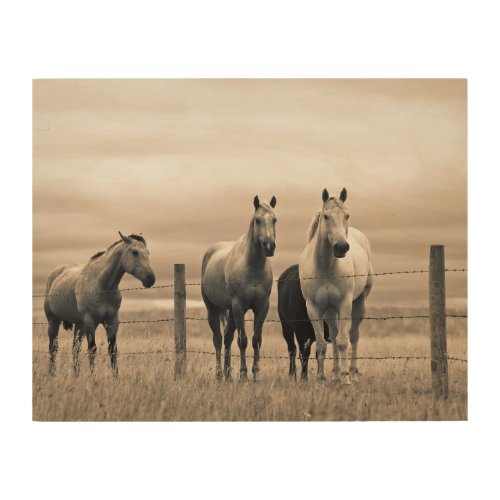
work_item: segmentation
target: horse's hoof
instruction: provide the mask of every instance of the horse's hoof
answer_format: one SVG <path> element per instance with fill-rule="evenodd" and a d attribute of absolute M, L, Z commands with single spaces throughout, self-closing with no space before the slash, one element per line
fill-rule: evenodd
<path fill-rule="evenodd" d="M 248 379 L 247 372 L 245 371 L 240 371 L 240 381 L 247 381 Z"/>
<path fill-rule="evenodd" d="M 320 382 L 324 382 L 326 381 L 326 377 L 323 373 L 323 375 L 318 375 L 317 377 L 317 381 Z"/>
<path fill-rule="evenodd" d="M 357 372 L 351 372 L 350 375 L 351 382 L 354 384 L 355 383 L 359 383 L 359 373 Z"/>
<path fill-rule="evenodd" d="M 350 373 L 345 373 L 341 374 L 341 384 L 344 385 L 352 385 L 351 380 L 349 374 Z"/>

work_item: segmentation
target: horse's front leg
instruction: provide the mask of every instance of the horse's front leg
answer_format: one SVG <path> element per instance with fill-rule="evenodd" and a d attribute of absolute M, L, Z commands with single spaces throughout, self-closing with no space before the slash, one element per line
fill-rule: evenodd
<path fill-rule="evenodd" d="M 118 376 L 117 355 L 117 348 L 116 343 L 117 333 L 119 325 L 119 319 L 118 315 L 116 315 L 108 320 L 104 324 L 106 331 L 108 343 L 108 352 L 110 359 L 113 376 Z"/>
<path fill-rule="evenodd" d="M 329 323 L 327 322 L 329 332 L 329 336 L 332 344 L 333 350 L 333 382 L 340 382 L 341 378 L 340 375 L 339 352 L 337 344 L 338 326 L 338 321 L 337 314 L 332 311 L 332 319 Z"/>
<path fill-rule="evenodd" d="M 366 309 L 366 294 L 364 291 L 352 304 L 352 321 L 350 330 L 351 354 L 350 374 L 352 382 L 357 382 L 359 378 L 359 372 L 357 366 L 357 350 L 359 335 L 360 325 L 364 317 Z"/>
<path fill-rule="evenodd" d="M 95 341 L 95 335 L 96 323 L 92 316 L 88 314 L 84 315 L 83 327 L 84 333 L 87 339 L 88 347 L 88 354 L 90 370 L 92 372 L 94 371 L 95 359 L 97 348 Z"/>
<path fill-rule="evenodd" d="M 350 299 L 343 302 L 339 310 L 338 326 L 337 343 L 338 355 L 340 359 L 341 377 L 341 383 L 345 385 L 350 385 L 351 381 L 349 373 L 348 360 L 349 333 L 351 328 L 352 302 Z"/>
<path fill-rule="evenodd" d="M 257 308 L 253 308 L 254 316 L 254 334 L 252 340 L 252 344 L 254 351 L 254 357 L 252 370 L 253 376 L 253 380 L 257 382 L 257 377 L 260 370 L 259 364 L 260 356 L 260 350 L 262 343 L 262 335 L 263 325 L 269 309 L 269 301 L 267 297 L 263 304 L 262 304 Z"/>
<path fill-rule="evenodd" d="M 75 324 L 74 328 L 73 349 L 72 347 L 73 361 L 73 373 L 76 378 L 79 374 L 80 370 L 79 359 L 79 355 L 81 347 L 81 344 L 83 336 L 82 325 L 78 324 Z"/>
<path fill-rule="evenodd" d="M 248 342 L 245 330 L 245 321 L 244 317 L 245 313 L 240 301 L 237 299 L 233 299 L 232 304 L 232 312 L 234 320 L 238 333 L 238 344 L 240 351 L 240 380 L 247 380 L 246 350 Z"/>
<path fill-rule="evenodd" d="M 306 301 L 307 312 L 315 333 L 317 360 L 318 367 L 317 378 L 320 382 L 326 380 L 324 369 L 324 364 L 327 348 L 327 343 L 324 337 L 324 327 L 320 309 L 315 306 L 312 302 Z"/>

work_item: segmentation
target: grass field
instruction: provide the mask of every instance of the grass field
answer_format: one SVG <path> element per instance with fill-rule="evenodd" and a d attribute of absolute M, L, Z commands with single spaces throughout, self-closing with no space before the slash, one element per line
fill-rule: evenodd
<path fill-rule="evenodd" d="M 72 374 L 71 344 L 73 335 L 61 329 L 56 377 L 48 376 L 48 344 L 45 325 L 35 325 L 33 333 L 33 419 L 43 421 L 305 421 L 320 420 L 333 421 L 356 420 L 467 420 L 467 363 L 449 362 L 449 399 L 436 404 L 430 390 L 430 360 L 360 360 L 358 364 L 361 375 L 359 383 L 352 386 L 341 386 L 332 382 L 320 383 L 316 382 L 316 360 L 311 358 L 308 383 L 288 379 L 288 361 L 284 359 L 261 359 L 260 382 L 239 382 L 237 378 L 239 366 L 239 357 L 233 358 L 234 380 L 230 382 L 218 382 L 215 378 L 215 355 L 188 352 L 186 377 L 174 383 L 172 356 L 173 342 L 173 323 L 121 324 L 118 339 L 120 377 L 114 380 L 109 364 L 104 330 L 100 326 L 96 336 L 98 348 L 95 373 L 89 374 L 84 343 L 81 355 L 82 372 L 77 379 Z M 429 324 L 427 318 L 383 321 L 364 321 L 358 351 L 360 357 L 383 356 L 429 356 Z M 467 358 L 467 319 L 447 318 L 448 356 Z M 187 321 L 187 349 L 213 353 L 211 332 L 206 321 Z M 264 328 L 262 356 L 288 356 L 279 323 L 267 323 Z M 370 308 L 367 314 L 371 316 L 425 314 L 426 310 L 406 309 Z M 121 313 L 121 320 L 166 318 L 165 311 Z M 187 316 L 205 316 L 205 310 L 192 310 Z M 332 360 L 326 360 L 327 375 L 331 378 Z M 238 355 L 239 351 L 235 340 L 232 353 Z M 278 318 L 275 310 L 270 312 L 268 318 Z M 250 345 L 246 355 L 254 355 Z M 39 315 L 34 321 L 44 320 Z M 464 314 L 464 310 L 451 312 Z M 329 346 L 328 356 L 333 355 Z"/>

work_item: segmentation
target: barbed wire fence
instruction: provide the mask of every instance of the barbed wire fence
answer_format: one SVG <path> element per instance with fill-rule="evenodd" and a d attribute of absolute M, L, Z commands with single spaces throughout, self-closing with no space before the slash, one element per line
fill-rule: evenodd
<path fill-rule="evenodd" d="M 138 320 L 120 321 L 121 324 L 161 323 L 174 322 L 174 337 L 175 349 L 160 349 L 144 351 L 120 352 L 124 356 L 164 354 L 175 354 L 175 378 L 181 377 L 185 372 L 186 354 L 214 355 L 214 352 L 186 349 L 186 321 L 208 321 L 208 318 L 186 316 L 186 287 L 201 286 L 202 282 L 185 282 L 185 264 L 175 264 L 174 269 L 174 282 L 157 285 L 149 288 L 137 287 L 124 288 L 117 290 L 98 290 L 91 292 L 84 292 L 80 295 L 95 294 L 104 294 L 134 291 L 147 291 L 174 288 L 174 317 Z M 468 359 L 448 356 L 446 352 L 446 331 L 443 327 L 447 318 L 469 318 L 466 314 L 446 313 L 443 307 L 433 313 L 432 296 L 430 300 L 429 314 L 377 316 L 364 316 L 362 320 L 377 321 L 402 320 L 413 319 L 430 319 L 431 325 L 431 356 L 411 356 L 407 355 L 387 356 L 362 356 L 354 358 L 360 360 L 430 360 L 433 377 L 433 382 L 436 378 L 442 381 L 435 390 L 436 395 L 440 397 L 447 397 L 447 362 L 468 363 Z M 444 247 L 442 258 L 439 262 L 437 273 L 433 266 L 433 248 L 442 246 L 432 245 L 431 250 L 431 261 L 429 269 L 421 269 L 390 271 L 371 273 L 371 276 L 385 276 L 423 274 L 429 274 L 430 295 L 433 281 L 437 283 L 437 287 L 441 292 L 444 299 L 444 273 L 467 273 L 467 268 L 444 268 Z M 265 319 L 265 323 L 278 323 L 282 321 L 303 322 L 313 321 L 316 319 L 284 319 Z M 274 279 L 276 283 L 295 280 L 321 280 L 326 278 L 319 276 L 302 278 L 288 278 L 284 280 Z M 260 359 L 279 360 L 290 360 L 289 356 L 260 356 Z M 439 340 L 440 352 L 435 352 L 435 343 L 432 339 L 432 331 Z M 47 293 L 34 293 L 31 298 L 36 299 L 49 297 Z M 340 277 L 345 278 L 365 277 L 369 274 L 353 274 Z M 221 286 L 221 283 L 203 283 L 203 286 Z M 258 284 L 258 281 L 241 281 L 240 284 Z M 45 351 L 33 350 L 33 354 L 50 354 Z M 433 326 L 437 320 L 440 325 L 437 334 Z M 51 294 L 50 297 L 75 295 L 73 294 Z M 47 325 L 47 322 L 33 322 L 32 325 Z M 335 319 L 347 320 L 356 319 L 355 317 L 337 318 Z M 71 351 L 58 351 L 62 354 L 72 354 Z M 241 357 L 238 353 L 231 357 Z M 327 357 L 330 361 L 335 358 Z"/>
<path fill-rule="evenodd" d="M 137 291 L 150 291 L 159 289 L 174 288 L 175 283 L 168 283 L 160 285 L 155 285 L 149 288 L 139 287 L 134 287 L 124 288 L 117 290 L 98 290 L 90 292 L 78 292 L 70 294 L 50 294 L 51 297 L 57 297 L 79 295 L 96 295 L 120 292 Z M 399 275 L 418 274 L 428 274 L 430 270 L 404 270 L 381 272 L 376 272 L 368 274 L 353 274 L 340 276 L 340 278 L 352 278 L 357 277 L 380 276 Z M 298 278 L 276 279 L 272 281 L 276 283 L 289 281 L 312 280 L 330 279 L 327 277 L 305 277 L 303 278 Z M 216 286 L 221 286 L 221 283 L 186 282 L 185 286 Z M 467 268 L 452 268 L 443 270 L 446 272 L 467 272 Z M 260 281 L 251 280 L 249 281 L 242 281 L 234 282 L 234 284 L 260 284 Z M 32 298 L 44 298 L 50 295 L 42 292 L 32 295 Z"/>
<path fill-rule="evenodd" d="M 430 356 L 409 356 L 402 355 L 394 356 L 360 356 L 351 359 L 360 360 L 401 360 L 405 361 L 418 360 L 432 360 Z M 120 355 L 125 356 L 163 354 L 174 354 L 177 352 L 172 349 L 154 349 L 156 350 L 134 351 L 120 351 Z M 259 359 L 276 360 L 289 360 L 290 356 L 282 356 L 278 355 L 274 356 L 265 356 L 259 355 Z M 187 349 L 186 353 L 191 354 L 214 356 L 214 352 L 209 351 L 191 350 Z M 448 356 L 446 360 L 453 362 L 467 363 L 468 359 Z M 59 350 L 57 354 L 72 356 L 73 352 L 70 350 Z M 35 350 L 32 352 L 38 355 L 44 355 L 49 356 L 49 351 Z M 231 354 L 231 358 L 240 358 L 240 354 Z M 333 357 L 325 357 L 324 360 L 333 360 Z M 254 356 L 249 354 L 245 356 L 250 359 Z M 302 359 L 299 354 L 299 359 Z"/>

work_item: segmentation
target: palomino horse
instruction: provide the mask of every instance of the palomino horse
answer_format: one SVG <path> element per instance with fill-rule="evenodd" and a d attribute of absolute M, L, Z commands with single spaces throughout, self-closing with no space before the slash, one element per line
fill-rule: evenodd
<path fill-rule="evenodd" d="M 317 346 L 318 378 L 324 381 L 324 361 L 327 346 L 323 332 L 323 320 L 327 323 L 332 339 L 334 359 L 333 379 L 348 385 L 357 380 L 357 347 L 359 336 L 359 328 L 365 313 L 365 303 L 372 286 L 373 273 L 369 240 L 355 228 L 348 228 L 348 213 L 344 205 L 348 194 L 344 187 L 338 200 L 330 196 L 325 188 L 322 196 L 323 208 L 316 213 L 308 231 L 307 245 L 301 255 L 299 263 L 299 273 L 302 292 L 305 300 L 308 314 L 314 329 Z M 348 346 L 349 338 L 352 346 L 350 368 L 347 367 Z"/>
<path fill-rule="evenodd" d="M 108 348 L 113 374 L 118 376 L 116 338 L 119 324 L 119 310 L 122 298 L 118 286 L 124 274 L 128 273 L 140 280 L 145 287 L 151 287 L 155 281 L 155 275 L 151 266 L 145 240 L 142 236 L 132 234 L 127 237 L 120 233 L 121 239 L 110 246 L 106 251 L 98 252 L 84 266 L 72 264 L 59 266 L 51 273 L 47 281 L 44 308 L 48 323 L 49 349 L 50 356 L 49 373 L 54 374 L 58 340 L 59 327 L 62 322 L 65 329 L 70 330 L 74 324 L 73 355 L 73 363 L 75 376 L 79 374 L 79 363 L 78 359 L 83 335 L 87 337 L 90 368 L 93 372 L 96 351 L 95 334 L 96 327 L 101 323 L 105 327 L 108 341 Z"/>
<path fill-rule="evenodd" d="M 222 340 L 220 325 L 227 318 L 224 334 L 225 355 L 224 360 L 224 374 L 226 379 L 230 379 L 231 359 L 231 346 L 234 336 L 234 330 L 238 329 L 238 345 L 240 349 L 240 379 L 244 381 L 247 377 L 246 357 L 247 339 L 245 331 L 245 313 L 251 308 L 254 314 L 254 334 L 252 340 L 254 355 L 252 371 L 255 381 L 259 370 L 259 354 L 262 341 L 262 328 L 269 309 L 269 299 L 273 279 L 271 267 L 266 258 L 274 255 L 276 234 L 275 229 L 276 217 L 274 209 L 277 199 L 273 196 L 269 204 L 259 202 L 259 198 L 255 195 L 254 202 L 255 212 L 250 222 L 248 231 L 235 242 L 220 242 L 211 246 L 204 255 L 202 265 L 202 283 L 201 290 L 203 299 L 207 308 L 209 325 L 213 333 L 213 338 L 216 354 L 216 375 L 218 379 L 222 378 L 221 356 Z"/>

